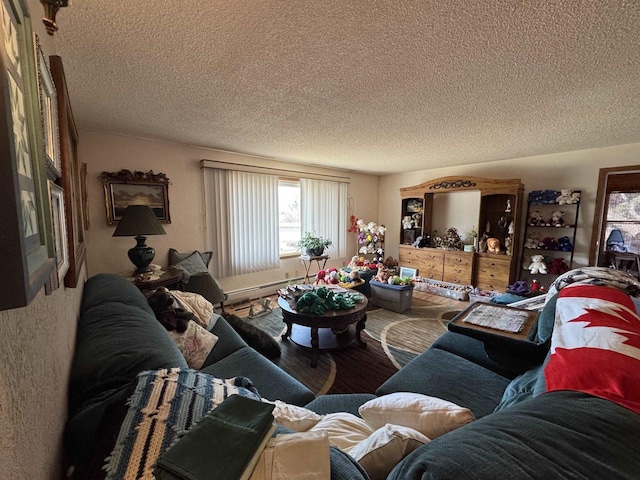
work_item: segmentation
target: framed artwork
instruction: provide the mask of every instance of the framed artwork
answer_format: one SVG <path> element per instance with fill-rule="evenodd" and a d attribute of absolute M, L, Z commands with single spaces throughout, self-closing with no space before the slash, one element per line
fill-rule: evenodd
<path fill-rule="evenodd" d="M 53 241 L 51 210 L 47 186 L 47 173 L 42 142 L 42 130 L 40 121 L 38 88 L 34 49 L 33 34 L 24 2 L 17 0 L 0 0 L 0 27 L 2 31 L 0 43 L 0 154 L 0 223 L 3 229 L 1 243 L 3 258 L 0 268 L 0 310 L 22 307 L 28 305 L 48 281 L 55 270 L 55 253 Z"/>
<path fill-rule="evenodd" d="M 418 269 L 411 268 L 407 267 L 400 267 L 399 272 L 399 276 L 402 277 L 416 277 L 418 274 Z"/>
<path fill-rule="evenodd" d="M 411 199 L 407 201 L 407 212 L 421 213 L 423 210 L 423 201 L 419 199 Z"/>
<path fill-rule="evenodd" d="M 103 182 L 104 187 L 107 221 L 108 225 L 115 225 L 120 219 L 129 204 L 140 204 L 149 206 L 161 223 L 171 223 L 169 209 L 168 186 L 170 182 L 164 173 L 155 174 L 151 171 L 147 172 L 124 170 L 118 172 L 103 172 L 97 178 Z"/>
<path fill-rule="evenodd" d="M 49 188 L 51 203 L 54 242 L 55 248 L 55 253 L 58 284 L 63 284 L 65 276 L 69 268 L 69 257 L 66 215 L 65 211 L 64 192 L 62 188 L 49 180 L 48 184 Z"/>
<path fill-rule="evenodd" d="M 86 249 L 84 235 L 84 215 L 81 188 L 80 175 L 81 166 L 78 157 L 78 135 L 69 98 L 64 70 L 61 57 L 53 55 L 49 57 L 51 75 L 55 84 L 58 112 L 58 123 L 60 142 L 61 175 L 59 183 L 64 192 L 68 246 L 69 252 L 69 268 L 64 279 L 64 286 L 75 289 L 79 281 L 86 256 Z"/>
<path fill-rule="evenodd" d="M 61 167 L 58 119 L 57 97 L 54 83 L 45 57 L 41 48 L 38 36 L 34 34 L 34 39 L 36 54 L 36 64 L 39 93 L 40 117 L 43 135 L 43 141 L 45 157 L 50 177 L 54 179 L 60 177 Z"/>

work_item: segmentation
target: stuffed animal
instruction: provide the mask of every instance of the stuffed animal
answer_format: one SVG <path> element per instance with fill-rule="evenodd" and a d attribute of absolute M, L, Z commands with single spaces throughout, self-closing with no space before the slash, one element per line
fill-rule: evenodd
<path fill-rule="evenodd" d="M 554 258 L 551 263 L 549 271 L 552 274 L 560 275 L 568 271 L 569 269 L 568 265 L 566 264 L 564 259 L 560 258 Z"/>
<path fill-rule="evenodd" d="M 537 279 L 533 279 L 532 281 L 531 288 L 531 292 L 537 292 L 541 290 L 541 286 L 539 281 Z"/>
<path fill-rule="evenodd" d="M 525 280 L 518 280 L 513 284 L 507 286 L 507 293 L 524 296 L 529 293 L 529 289 Z"/>
<path fill-rule="evenodd" d="M 531 261 L 529 265 L 529 271 L 533 274 L 547 274 L 547 267 L 544 261 L 544 257 L 541 255 L 531 255 Z"/>
<path fill-rule="evenodd" d="M 559 197 L 557 196 L 555 201 L 560 205 L 569 204 L 573 204 L 578 203 L 580 196 L 580 192 L 575 192 L 571 189 L 561 189 Z"/>
<path fill-rule="evenodd" d="M 530 226 L 545 226 L 546 222 L 542 216 L 541 212 L 536 210 L 531 212 L 529 217 L 527 220 L 527 224 Z"/>
<path fill-rule="evenodd" d="M 557 210 L 552 212 L 551 223 L 552 226 L 557 227 L 563 227 L 565 223 L 565 221 L 563 218 L 564 212 Z"/>
<path fill-rule="evenodd" d="M 569 238 L 570 237 L 565 236 L 558 239 L 558 245 L 557 249 L 563 251 L 571 251 L 573 248 L 573 246 Z"/>
<path fill-rule="evenodd" d="M 552 204 L 556 203 L 556 199 L 560 192 L 559 192 L 555 190 L 550 190 L 550 189 L 544 191 L 542 197 L 543 195 L 543 203 L 546 204 Z"/>
<path fill-rule="evenodd" d="M 499 239 L 491 237 L 493 238 L 487 238 L 486 243 L 488 252 L 493 253 L 499 253 L 500 251 L 500 243 Z"/>
<path fill-rule="evenodd" d="M 550 250 L 557 250 L 558 246 L 558 244 L 556 240 L 552 237 L 545 237 L 542 241 L 543 244 L 545 249 Z"/>
<path fill-rule="evenodd" d="M 164 326 L 167 331 L 175 331 L 179 333 L 186 331 L 189 321 L 194 318 L 194 314 L 183 309 L 174 307 L 174 298 L 169 292 L 169 290 L 163 287 L 159 287 L 155 291 L 149 292 L 146 296 L 149 304 L 159 322 Z"/>
<path fill-rule="evenodd" d="M 325 282 L 328 284 L 338 284 L 340 280 L 339 279 L 339 274 L 337 269 L 335 268 L 329 268 L 326 275 L 325 276 Z"/>
<path fill-rule="evenodd" d="M 538 235 L 535 233 L 531 233 L 527 238 L 524 244 L 524 248 L 531 249 L 535 249 L 539 248 L 540 244 L 540 240 Z"/>
<path fill-rule="evenodd" d="M 543 204 L 543 191 L 541 190 L 534 190 L 529 193 L 529 197 L 528 201 L 530 205 L 538 205 Z"/>

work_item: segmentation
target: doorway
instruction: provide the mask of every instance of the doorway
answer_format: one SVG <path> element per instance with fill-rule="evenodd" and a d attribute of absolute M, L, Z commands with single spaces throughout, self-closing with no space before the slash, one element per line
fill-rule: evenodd
<path fill-rule="evenodd" d="M 615 254 L 625 254 L 640 255 L 640 166 L 631 166 L 600 169 L 589 261 L 589 265 L 606 266 L 615 266 Z"/>

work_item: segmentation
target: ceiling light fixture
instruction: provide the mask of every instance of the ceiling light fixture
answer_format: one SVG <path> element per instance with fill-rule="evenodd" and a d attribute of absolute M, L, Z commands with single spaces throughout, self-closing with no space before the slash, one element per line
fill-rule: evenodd
<path fill-rule="evenodd" d="M 44 7 L 45 15 L 42 20 L 46 28 L 46 30 L 49 35 L 53 35 L 59 29 L 55 21 L 58 10 L 62 7 L 67 7 L 70 0 L 40 0 L 40 1 Z"/>

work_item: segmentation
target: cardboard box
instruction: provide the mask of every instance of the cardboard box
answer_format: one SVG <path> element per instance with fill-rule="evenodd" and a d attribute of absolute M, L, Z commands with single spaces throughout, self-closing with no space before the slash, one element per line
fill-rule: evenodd
<path fill-rule="evenodd" d="M 392 285 L 375 281 L 370 281 L 371 293 L 371 302 L 375 305 L 399 313 L 406 311 L 411 307 L 412 297 L 414 285 Z"/>

